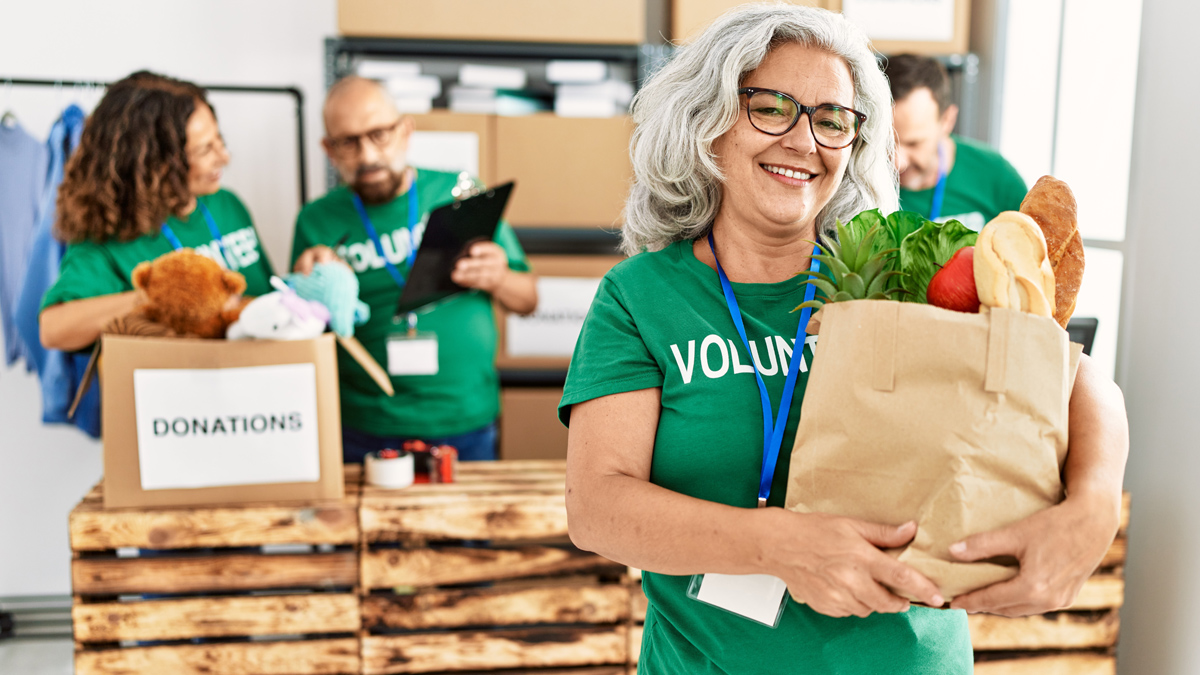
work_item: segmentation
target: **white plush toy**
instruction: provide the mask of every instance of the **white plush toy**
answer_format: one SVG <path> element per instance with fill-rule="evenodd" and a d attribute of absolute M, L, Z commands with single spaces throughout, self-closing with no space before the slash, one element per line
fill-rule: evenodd
<path fill-rule="evenodd" d="M 227 338 L 231 340 L 248 339 L 301 340 L 315 338 L 323 333 L 330 318 L 329 310 L 319 302 L 302 299 L 279 278 L 272 276 L 271 285 L 278 290 L 254 299 L 242 311 L 238 320 L 228 327 Z"/>

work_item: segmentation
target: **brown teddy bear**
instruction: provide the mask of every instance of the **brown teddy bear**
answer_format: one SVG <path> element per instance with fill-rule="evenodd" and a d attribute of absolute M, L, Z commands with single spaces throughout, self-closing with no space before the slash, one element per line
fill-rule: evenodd
<path fill-rule="evenodd" d="M 217 262 L 190 249 L 181 249 L 137 265 L 132 274 L 132 283 L 144 296 L 144 302 L 134 313 L 121 319 L 123 325 L 112 332 L 148 335 L 156 332 L 146 330 L 145 321 L 168 329 L 160 335 L 174 334 L 181 337 L 224 338 L 227 326 L 236 321 L 248 299 L 237 297 L 247 289 L 244 277 L 239 273 L 223 269 Z"/>

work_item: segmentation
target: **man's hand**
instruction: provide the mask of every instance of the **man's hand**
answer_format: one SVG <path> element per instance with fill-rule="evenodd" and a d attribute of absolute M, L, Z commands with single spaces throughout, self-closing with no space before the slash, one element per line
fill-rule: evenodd
<path fill-rule="evenodd" d="M 494 242 L 477 242 L 470 247 L 468 257 L 458 260 L 450 279 L 461 286 L 478 289 L 493 294 L 503 283 L 509 272 L 507 255 L 503 248 Z"/>
<path fill-rule="evenodd" d="M 327 246 L 322 245 L 318 245 L 305 250 L 297 259 L 293 267 L 293 272 L 310 275 L 315 265 L 320 263 L 333 262 L 340 260 L 335 252 Z"/>
<path fill-rule="evenodd" d="M 1020 571 L 1016 577 L 955 598 L 950 607 L 974 613 L 983 612 L 1012 617 L 1034 615 L 1066 608 L 1073 603 L 1081 587 L 1099 564 L 1112 542 L 1119 526 L 1119 503 L 1115 509 L 1110 496 L 1081 494 L 1007 527 L 969 537 L 951 547 L 950 553 L 961 561 L 975 561 L 997 556 L 1013 556 L 1019 561 Z"/>

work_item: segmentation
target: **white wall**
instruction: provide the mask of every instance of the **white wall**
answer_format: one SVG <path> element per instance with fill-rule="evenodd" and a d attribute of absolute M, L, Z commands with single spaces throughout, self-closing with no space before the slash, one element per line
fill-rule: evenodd
<path fill-rule="evenodd" d="M 1128 216 L 1128 253 L 1123 341 L 1122 382 L 1131 418 L 1131 455 L 1125 483 L 1133 498 L 1126 604 L 1123 610 L 1118 672 L 1124 675 L 1189 675 L 1200 672 L 1200 574 L 1195 573 L 1200 565 L 1200 395 L 1200 359 L 1194 344 L 1200 333 L 1200 302 L 1190 281 L 1200 249 L 1200 228 L 1196 216 L 1197 157 L 1200 153 L 1200 91 L 1194 66 L 1195 27 L 1200 24 L 1200 5 L 1192 0 L 1152 0 L 1144 3 Z M 1092 115 L 1105 116 L 1107 101 L 1097 100 Z"/>
<path fill-rule="evenodd" d="M 59 109 L 76 98 L 96 99 L 66 90 L 14 88 L 5 98 L 3 78 L 15 77 L 112 81 L 142 67 L 205 84 L 298 86 L 306 95 L 310 198 L 323 193 L 323 161 L 318 142 L 321 132 L 319 108 L 324 89 L 324 38 L 336 33 L 335 0 L 40 0 L 6 3 L 0 17 L 0 107 L 13 107 L 26 129 L 43 138 Z M 70 508 L 100 476 L 100 446 L 73 429 L 40 426 L 40 394 L 36 381 L 21 370 L 0 368 L 0 596 L 70 593 L 66 516 Z M 293 108 L 287 97 L 214 94 L 212 98 L 234 159 L 224 181 L 245 200 L 261 232 L 268 254 L 278 270 L 288 262 L 292 222 L 298 209 Z"/>

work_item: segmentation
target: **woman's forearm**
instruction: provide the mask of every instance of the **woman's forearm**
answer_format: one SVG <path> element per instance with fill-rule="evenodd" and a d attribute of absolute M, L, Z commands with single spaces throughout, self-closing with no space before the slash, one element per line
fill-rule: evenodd
<path fill-rule="evenodd" d="M 115 318 L 126 314 L 135 309 L 138 303 L 136 290 L 63 303 L 48 307 L 40 313 L 39 322 L 41 342 L 46 348 L 67 351 L 81 350 L 93 344 L 99 337 L 104 327 Z"/>
<path fill-rule="evenodd" d="M 1128 454 L 1128 422 L 1122 393 L 1114 383 L 1097 373 L 1094 363 L 1086 356 L 1081 359 L 1070 401 L 1069 414 L 1069 450 L 1063 472 L 1065 489 L 1069 497 L 1085 496 L 1118 513 L 1125 466 Z"/>
<path fill-rule="evenodd" d="M 767 572 L 763 543 L 768 540 L 766 524 L 779 509 L 741 509 L 689 497 L 629 476 L 613 475 L 596 481 L 586 488 L 575 488 L 569 491 L 567 499 L 571 538 L 580 548 L 593 551 L 609 559 L 638 568 L 673 575 L 704 573 L 748 574 Z"/>
<path fill-rule="evenodd" d="M 569 434 L 566 501 L 571 539 L 576 545 L 621 563 L 665 574 L 717 573 L 742 574 L 762 572 L 764 542 L 769 541 L 769 523 L 782 509 L 742 509 L 689 497 L 649 483 L 648 477 L 659 408 L 658 388 L 596 399 L 574 407 Z"/>

